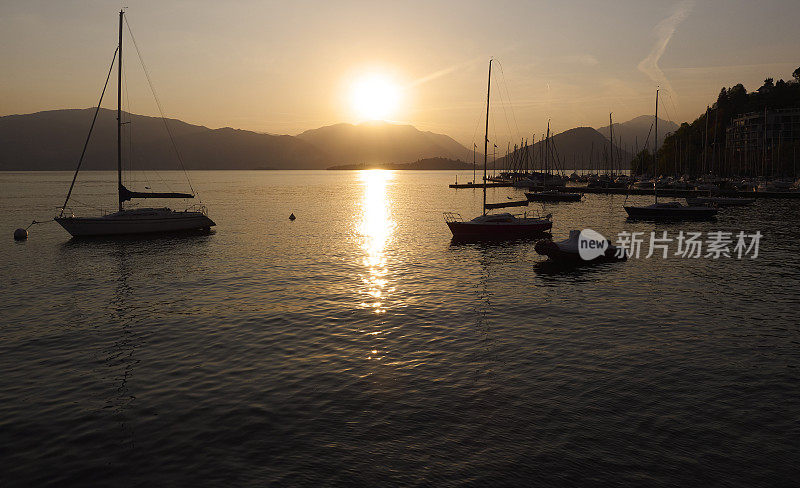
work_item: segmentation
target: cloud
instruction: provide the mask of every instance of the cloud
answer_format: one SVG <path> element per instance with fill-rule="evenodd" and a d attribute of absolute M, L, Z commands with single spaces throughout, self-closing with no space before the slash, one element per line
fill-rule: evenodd
<path fill-rule="evenodd" d="M 663 54 L 677 27 L 681 22 L 687 18 L 694 5 L 694 0 L 682 0 L 676 7 L 674 12 L 667 18 L 658 23 L 653 31 L 657 39 L 650 53 L 638 64 L 637 68 L 649 77 L 655 82 L 659 84 L 667 91 L 674 94 L 674 92 L 668 80 L 658 64 L 659 60 Z"/>
<path fill-rule="evenodd" d="M 577 55 L 567 56 L 563 58 L 563 62 L 571 64 L 577 64 L 588 67 L 595 66 L 599 63 L 597 59 L 593 56 L 588 54 L 584 54 L 582 55 Z"/>
<path fill-rule="evenodd" d="M 407 86 L 408 88 L 418 86 L 429 82 L 454 72 L 460 69 L 469 67 L 478 61 L 485 59 L 483 58 L 478 58 L 458 64 L 436 71 L 413 81 Z"/>

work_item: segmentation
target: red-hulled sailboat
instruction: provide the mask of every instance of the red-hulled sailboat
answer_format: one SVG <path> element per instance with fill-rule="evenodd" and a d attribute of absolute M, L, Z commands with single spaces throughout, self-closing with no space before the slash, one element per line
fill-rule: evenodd
<path fill-rule="evenodd" d="M 541 218 L 535 218 L 504 213 L 487 214 L 486 192 L 488 141 L 489 107 L 491 83 L 492 59 L 489 63 L 487 94 L 486 117 L 484 144 L 483 214 L 465 222 L 459 214 L 451 212 L 444 212 L 445 221 L 452 233 L 454 240 L 479 240 L 502 239 L 535 238 L 547 236 L 552 227 L 551 215 Z"/>

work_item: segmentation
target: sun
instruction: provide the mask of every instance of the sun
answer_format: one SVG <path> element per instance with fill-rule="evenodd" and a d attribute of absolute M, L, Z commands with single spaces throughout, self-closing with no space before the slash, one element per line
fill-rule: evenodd
<path fill-rule="evenodd" d="M 358 78 L 350 87 L 350 100 L 352 109 L 356 116 L 363 120 L 383 120 L 391 118 L 396 114 L 400 101 L 402 92 L 401 87 L 388 76 L 380 74 L 370 74 Z"/>

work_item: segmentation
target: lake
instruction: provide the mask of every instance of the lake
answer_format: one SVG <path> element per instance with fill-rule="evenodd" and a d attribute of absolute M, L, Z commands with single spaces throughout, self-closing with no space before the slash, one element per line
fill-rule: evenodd
<path fill-rule="evenodd" d="M 528 207 L 553 216 L 553 235 L 560 240 L 572 229 L 592 228 L 613 240 L 619 233 L 761 232 L 757 259 L 654 257 L 572 269 L 548 266 L 530 241 L 475 244 L 453 244 L 441 212 L 455 211 L 470 219 L 481 212 L 482 191 L 447 189 L 456 172 L 348 171 L 190 172 L 193 185 L 217 225 L 212 235 L 115 240 L 74 240 L 54 222 L 31 226 L 27 242 L 13 242 L 13 229 L 51 218 L 66 195 L 71 173 L 0 173 L 2 299 L 0 306 L 0 467 L 4 486 L 792 486 L 797 483 L 800 430 L 800 200 L 760 200 L 748 207 L 725 209 L 711 222 L 655 223 L 626 221 L 623 195 L 587 195 L 581 203 Z M 71 207 L 115 205 L 115 172 L 82 172 Z M 182 173 L 140 174 L 138 185 L 181 190 Z M 489 189 L 489 202 L 525 198 L 518 189 Z M 649 204 L 653 197 L 631 196 L 627 202 Z M 459 182 L 472 180 L 472 172 L 462 172 Z"/>

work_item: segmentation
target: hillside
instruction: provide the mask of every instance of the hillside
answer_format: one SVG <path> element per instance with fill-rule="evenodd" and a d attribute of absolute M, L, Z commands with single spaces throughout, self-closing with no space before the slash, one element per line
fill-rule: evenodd
<path fill-rule="evenodd" d="M 376 122 L 357 125 L 339 124 L 308 131 L 298 136 L 267 134 L 229 128 L 213 129 L 168 118 L 168 124 L 187 169 L 323 169 L 335 164 L 394 163 L 431 158 L 462 159 L 469 151 L 446 135 L 420 131 L 412 126 Z M 73 170 L 79 158 L 95 109 L 66 109 L 0 117 L 0 170 Z M 124 141 L 123 160 L 127 169 L 179 169 L 180 165 L 161 118 L 123 113 L 123 120 L 127 122 L 123 127 Z M 116 169 L 116 112 L 101 108 L 82 168 L 87 170 Z"/>
<path fill-rule="evenodd" d="M 187 169 L 318 169 L 327 166 L 327 156 L 313 146 L 290 136 L 276 136 L 228 128 L 214 129 L 190 124 L 174 119 L 168 119 L 169 126 Z M 78 161 L 95 109 L 70 109 L 0 117 L 0 170 L 73 170 Z M 123 113 L 123 120 L 131 122 L 122 127 L 125 139 L 134 142 L 124 146 L 123 160 L 134 169 L 180 169 L 179 163 L 161 118 Z M 116 112 L 101 108 L 82 168 L 89 170 L 114 169 L 116 164 Z"/>
<path fill-rule="evenodd" d="M 442 157 L 452 159 L 462 159 L 472 153 L 448 136 L 420 131 L 411 125 L 399 125 L 376 121 L 356 125 L 344 123 L 327 126 L 301 133 L 297 137 L 329 155 L 332 164 L 358 163 L 375 164 L 403 162 L 435 157 Z"/>
<path fill-rule="evenodd" d="M 665 140 L 659 151 L 658 168 L 654 170 L 650 160 L 642 170 L 648 172 L 676 173 L 698 175 L 712 172 L 717 175 L 784 176 L 797 177 L 797 154 L 800 150 L 800 143 L 797 139 L 796 113 L 800 106 L 800 67 L 793 72 L 793 79 L 788 81 L 766 78 L 761 86 L 751 93 L 740 83 L 728 88 L 723 87 L 713 105 L 690 123 L 685 123 Z M 731 127 L 734 118 L 748 113 L 755 114 L 749 123 L 752 137 L 744 146 L 728 148 L 727 130 Z M 766 123 L 767 133 L 763 132 L 765 111 L 769 112 Z M 763 137 L 767 137 L 766 151 L 761 144 Z M 778 114 L 779 109 L 787 112 Z"/>

